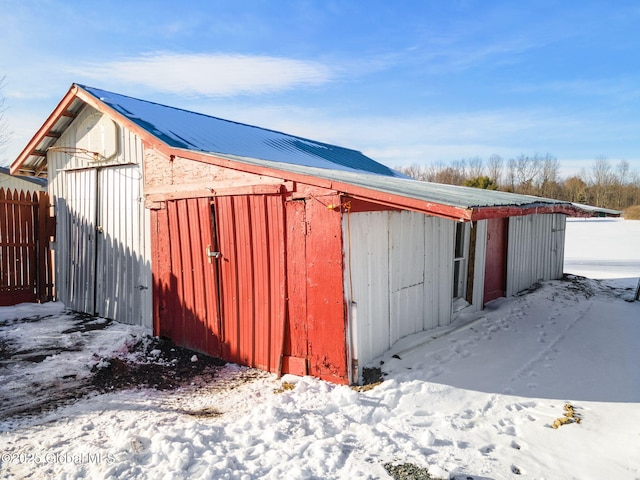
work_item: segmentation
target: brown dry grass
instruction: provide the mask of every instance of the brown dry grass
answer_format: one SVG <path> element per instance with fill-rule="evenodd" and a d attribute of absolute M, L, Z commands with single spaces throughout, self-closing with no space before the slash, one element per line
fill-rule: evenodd
<path fill-rule="evenodd" d="M 626 208 L 623 212 L 623 215 L 626 220 L 640 220 L 640 205 L 637 205 Z"/>

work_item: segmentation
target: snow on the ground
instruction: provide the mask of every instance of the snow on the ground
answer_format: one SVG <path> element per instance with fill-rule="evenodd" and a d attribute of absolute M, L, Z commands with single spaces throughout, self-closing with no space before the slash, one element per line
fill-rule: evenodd
<path fill-rule="evenodd" d="M 268 373 L 231 390 L 158 391 L 142 389 L 92 395 L 56 410 L 33 417 L 8 418 L 0 421 L 0 478 L 229 479 L 389 479 L 384 463 L 409 463 L 428 468 L 433 477 L 470 479 L 640 479 L 640 302 L 629 302 L 640 274 L 640 222 L 603 220 L 570 220 L 567 225 L 566 271 L 576 275 L 590 274 L 591 280 L 574 277 L 546 283 L 528 294 L 492 302 L 484 311 L 465 317 L 453 328 L 422 333 L 403 339 L 377 362 L 386 374 L 383 384 L 362 392 L 309 378 L 286 377 L 296 388 L 273 393 L 283 382 Z M 49 358 L 49 375 L 61 375 L 66 368 L 80 375 L 93 360 L 92 350 L 118 350 L 137 331 L 113 323 L 79 351 Z M 0 320 L 46 314 L 53 316 L 45 322 L 20 323 L 20 331 L 0 330 L 15 344 L 29 342 L 38 335 L 49 335 L 57 342 L 65 320 L 57 304 L 0 308 Z M 551 429 L 554 420 L 565 417 L 564 404 L 570 404 L 581 421 Z M 3 390 L 21 375 L 0 370 Z M 222 377 L 235 375 L 242 367 L 229 365 L 221 370 Z M 220 416 L 193 416 L 188 411 L 220 411 Z M 48 373 L 41 368 L 30 373 L 44 377 Z"/>
<path fill-rule="evenodd" d="M 565 273 L 571 273 L 597 279 L 633 279 L 637 280 L 640 275 L 640 221 L 627 221 L 616 218 L 572 218 L 567 220 L 566 242 L 565 249 Z"/>

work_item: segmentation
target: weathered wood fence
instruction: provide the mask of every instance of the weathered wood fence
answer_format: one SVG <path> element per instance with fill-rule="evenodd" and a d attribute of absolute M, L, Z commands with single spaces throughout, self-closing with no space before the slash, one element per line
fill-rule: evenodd
<path fill-rule="evenodd" d="M 13 305 L 24 302 L 43 302 L 51 300 L 53 296 L 52 258 L 49 246 L 51 236 L 55 234 L 55 219 L 50 216 L 49 195 L 45 192 L 25 192 L 0 188 L 0 306 Z"/>

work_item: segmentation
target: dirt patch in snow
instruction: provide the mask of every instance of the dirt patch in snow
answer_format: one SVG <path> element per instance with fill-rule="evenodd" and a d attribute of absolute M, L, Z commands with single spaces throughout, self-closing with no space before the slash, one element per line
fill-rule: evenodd
<path fill-rule="evenodd" d="M 0 321 L 0 373 L 6 380 L 0 388 L 0 420 L 18 417 L 39 415 L 78 400 L 89 395 L 135 388 L 150 388 L 160 390 L 172 390 L 187 386 L 191 387 L 209 385 L 217 382 L 216 373 L 226 362 L 176 346 L 171 341 L 150 336 L 134 337 L 116 352 L 105 358 L 93 354 L 93 361 L 82 370 L 70 368 L 67 372 L 62 362 L 54 360 L 70 354 L 91 355 L 91 350 L 87 350 L 92 338 L 103 333 L 113 322 L 108 320 L 66 311 L 64 315 L 66 324 L 57 331 L 44 323 L 41 338 L 21 338 L 17 333 L 21 324 L 41 322 L 57 322 L 56 318 L 49 315 Z M 184 413 L 201 417 L 217 415 L 213 410 Z M 234 380 L 241 383 L 251 381 L 252 376 L 247 372 Z M 78 361 L 70 360 L 69 366 L 78 365 Z M 228 388 L 229 379 L 220 382 Z"/>
<path fill-rule="evenodd" d="M 129 353 L 136 355 L 134 361 L 118 356 L 101 360 L 92 370 L 92 385 L 98 390 L 103 392 L 131 388 L 152 388 L 160 390 L 171 390 L 191 383 L 194 377 L 214 379 L 218 367 L 225 365 L 225 361 L 194 352 L 177 346 L 170 341 L 165 339 L 148 337 L 130 346 Z"/>

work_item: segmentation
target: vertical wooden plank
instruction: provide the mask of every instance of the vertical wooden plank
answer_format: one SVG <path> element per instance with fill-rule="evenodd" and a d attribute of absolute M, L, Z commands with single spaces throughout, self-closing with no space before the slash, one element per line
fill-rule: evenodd
<path fill-rule="evenodd" d="M 166 229 L 166 209 L 153 209 L 150 213 L 150 219 L 152 259 L 153 270 L 152 271 L 152 306 L 153 312 L 152 316 L 153 336 L 160 336 L 162 327 L 165 322 L 164 312 L 166 308 L 165 295 L 168 295 L 167 269 L 167 265 L 163 258 L 167 258 L 166 244 L 168 241 L 168 229 Z"/>
<path fill-rule="evenodd" d="M 310 344 L 309 348 L 310 374 L 336 383 L 347 384 L 348 380 L 346 341 L 346 307 L 344 297 L 343 272 L 342 215 L 340 211 L 329 208 L 325 205 L 338 205 L 342 202 L 340 196 L 322 196 L 322 202 L 316 199 L 312 199 L 306 202 L 307 236 L 307 280 L 306 284 L 308 291 L 307 309 L 308 332 Z"/>
<path fill-rule="evenodd" d="M 250 364 L 262 369 L 270 370 L 270 357 L 271 333 L 270 322 L 271 318 L 270 303 L 272 293 L 270 273 L 272 265 L 269 247 L 269 233 L 276 237 L 272 239 L 277 241 L 277 233 L 269 228 L 269 217 L 267 207 L 268 198 L 263 195 L 248 196 L 251 231 L 251 259 L 254 284 L 252 289 L 253 299 L 253 333 L 251 337 L 253 344 L 253 357 Z"/>
<path fill-rule="evenodd" d="M 171 338 L 179 345 L 183 343 L 184 322 L 184 311 L 183 307 L 184 289 L 184 282 L 183 275 L 184 269 L 182 263 L 182 246 L 180 232 L 181 226 L 180 217 L 178 211 L 178 206 L 176 201 L 169 201 L 167 204 L 169 223 L 170 236 L 171 266 L 171 283 L 170 288 L 172 292 L 172 297 L 176 301 L 171 305 L 171 309 L 173 316 Z"/>
<path fill-rule="evenodd" d="M 220 334 L 218 304 L 218 291 L 216 270 L 220 260 L 216 258 L 209 259 L 206 255 L 206 246 L 211 245 L 211 251 L 219 251 L 214 238 L 214 219 L 212 215 L 212 206 L 209 198 L 200 198 L 198 202 L 199 220 L 200 224 L 198 245 L 197 249 L 198 261 L 202 266 L 203 297 L 202 302 L 202 319 L 204 331 L 206 351 L 213 356 L 220 356 L 218 335 Z"/>
<path fill-rule="evenodd" d="M 222 341 L 223 359 L 239 362 L 239 339 L 238 320 L 239 312 L 238 271 L 235 226 L 235 213 L 232 197 L 217 197 L 216 202 L 216 210 L 218 220 L 220 249 L 221 253 L 220 271 L 222 292 L 222 310 L 223 330 Z"/>
<path fill-rule="evenodd" d="M 286 324 L 283 341 L 284 347 L 282 372 L 303 375 L 308 373 L 307 359 L 308 355 L 307 319 L 306 258 L 306 234 L 305 199 L 285 202 L 286 222 L 286 272 L 287 314 Z"/>
<path fill-rule="evenodd" d="M 271 240 L 269 244 L 269 256 L 271 260 L 270 277 L 270 310 L 269 314 L 270 320 L 270 332 L 269 371 L 276 372 L 281 369 L 281 358 L 283 354 L 284 332 L 286 317 L 286 259 L 285 248 L 286 242 L 285 233 L 284 198 L 280 195 L 268 196 L 268 207 L 269 229 Z"/>
<path fill-rule="evenodd" d="M 7 283 L 12 293 L 15 289 L 16 281 L 15 269 L 16 257 L 15 236 L 16 237 L 14 221 L 8 221 L 7 237 L 9 241 L 7 260 L 7 274 L 8 278 Z M 16 213 L 16 205 L 12 201 L 8 206 L 10 210 L 10 218 L 14 220 Z M 8 200 L 11 201 L 18 198 L 17 191 L 9 193 Z"/>
<path fill-rule="evenodd" d="M 48 195 L 44 192 L 40 192 L 37 196 L 37 230 L 36 234 L 37 250 L 36 256 L 37 272 L 37 281 L 38 302 L 44 302 L 50 300 L 51 296 L 49 289 L 48 281 L 50 265 L 48 250 L 49 250 L 49 239 L 47 222 L 49 206 Z"/>
<path fill-rule="evenodd" d="M 25 245 L 23 251 L 24 259 L 27 263 L 26 273 L 27 279 L 26 284 L 30 295 L 33 295 L 34 301 L 37 296 L 37 245 L 35 237 L 36 230 L 37 208 L 37 197 L 35 193 L 27 193 L 26 197 L 27 203 L 25 205 L 22 237 Z"/>
<path fill-rule="evenodd" d="M 7 206 L 7 193 L 4 188 L 0 188 L 0 300 L 4 299 L 8 292 L 8 266 L 7 262 L 8 248 L 7 241 L 8 243 Z"/>
<path fill-rule="evenodd" d="M 190 339 L 188 346 L 196 351 L 207 352 L 207 331 L 205 327 L 206 317 L 205 295 L 204 264 L 209 262 L 204 258 L 204 252 L 201 240 L 202 236 L 202 228 L 207 229 L 208 218 L 201 216 L 200 208 L 201 204 L 198 199 L 187 199 L 180 202 L 186 204 L 186 209 L 189 222 L 188 228 L 189 236 L 188 252 L 183 252 L 191 261 L 191 275 L 186 274 L 191 278 L 191 291 L 187 297 L 191 299 L 185 333 L 185 337 Z"/>
<path fill-rule="evenodd" d="M 237 343 L 240 362 L 245 365 L 252 365 L 255 357 L 254 347 L 255 329 L 255 301 L 254 254 L 251 239 L 253 232 L 253 225 L 249 207 L 250 196 L 232 197 L 235 211 L 235 227 L 237 242 L 238 254 L 236 259 L 237 271 L 239 307 L 237 322 L 238 339 Z"/>

